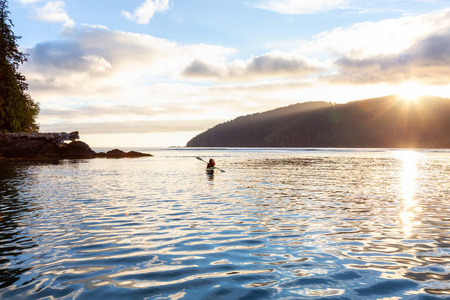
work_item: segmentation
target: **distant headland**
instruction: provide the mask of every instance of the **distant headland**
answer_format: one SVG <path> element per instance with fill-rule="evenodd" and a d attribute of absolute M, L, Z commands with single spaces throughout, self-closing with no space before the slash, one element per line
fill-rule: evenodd
<path fill-rule="evenodd" d="M 239 117 L 233 120 L 220 124 L 198 135 L 187 143 L 187 147 L 331 147 L 354 148 L 450 148 L 450 99 L 427 96 L 412 101 L 408 101 L 397 96 L 387 96 L 378 98 L 356 101 L 343 104 L 338 104 L 327 102 L 305 102 L 265 112 Z"/>
<path fill-rule="evenodd" d="M 91 149 L 89 145 L 79 140 L 79 135 L 78 130 L 70 133 L 63 132 L 55 133 L 37 133 L 33 132 L 27 133 L 0 133 L 0 158 L 7 159 L 70 159 L 109 158 L 131 158 L 138 157 L 151 156 L 153 155 L 134 151 L 126 152 L 116 149 L 106 152 L 102 152 L 98 153 Z M 65 141 L 71 141 L 68 143 Z"/>

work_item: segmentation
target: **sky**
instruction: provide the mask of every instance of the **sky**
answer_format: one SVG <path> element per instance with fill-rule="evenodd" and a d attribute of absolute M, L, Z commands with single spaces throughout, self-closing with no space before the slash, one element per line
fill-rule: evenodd
<path fill-rule="evenodd" d="M 93 147 L 152 147 L 185 146 L 190 139 L 209 128 L 237 117 L 306 101 L 325 101 L 339 103 L 396 94 L 412 97 L 423 94 L 450 97 L 450 1 L 439 0 L 164 0 L 8 0 L 15 34 L 22 37 L 19 41 L 20 50 L 29 54 L 28 61 L 19 68 L 26 77 L 31 97 L 40 104 L 41 111 L 38 120 L 41 132 L 79 131 L 81 140 Z"/>

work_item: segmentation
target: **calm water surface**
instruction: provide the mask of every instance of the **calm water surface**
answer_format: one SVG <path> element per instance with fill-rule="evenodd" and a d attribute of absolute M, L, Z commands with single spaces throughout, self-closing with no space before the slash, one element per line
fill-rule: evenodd
<path fill-rule="evenodd" d="M 58 163 L 0 163 L 0 299 L 311 299 L 450 299 L 450 150 L 411 151 L 407 150 L 281 149 L 146 149 L 155 157 L 132 159 L 65 160 Z M 218 166 L 226 171 L 210 176 L 204 173 L 205 164 L 194 157 L 215 158 Z"/>

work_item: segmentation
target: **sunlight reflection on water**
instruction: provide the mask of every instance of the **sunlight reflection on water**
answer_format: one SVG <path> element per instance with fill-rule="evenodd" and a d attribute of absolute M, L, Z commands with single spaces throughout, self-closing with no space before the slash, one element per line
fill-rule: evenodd
<path fill-rule="evenodd" d="M 411 234 L 411 229 L 415 226 L 420 225 L 417 214 L 421 212 L 421 208 L 418 204 L 414 197 L 416 190 L 416 182 L 418 171 L 417 165 L 422 156 L 420 153 L 410 150 L 405 151 L 400 151 L 396 153 L 397 157 L 402 161 L 403 169 L 401 175 L 401 189 L 403 197 L 404 203 L 404 208 L 400 215 L 401 219 L 403 223 L 403 229 L 407 239 Z"/>
<path fill-rule="evenodd" d="M 110 299 L 172 298 L 177 299 L 288 299 L 292 298 L 369 299 L 413 299 L 417 296 L 428 296 L 422 299 L 443 299 L 449 296 L 450 224 L 449 209 L 450 151 L 379 150 L 219 149 L 162 149 L 152 151 L 155 157 L 141 159 L 64 161 L 56 164 L 42 163 L 0 163 L 0 230 L 0 299 L 55 297 L 89 299 L 103 297 Z M 194 158 L 199 155 L 213 157 L 226 172 L 211 176 L 204 174 L 204 164 Z"/>

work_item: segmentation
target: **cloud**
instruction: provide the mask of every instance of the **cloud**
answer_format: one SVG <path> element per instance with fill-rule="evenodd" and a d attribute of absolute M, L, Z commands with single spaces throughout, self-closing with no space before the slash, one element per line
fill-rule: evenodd
<path fill-rule="evenodd" d="M 65 32 L 62 40 L 40 43 L 26 51 L 31 55 L 29 61 L 23 68 L 32 89 L 37 90 L 43 90 L 59 93 L 63 92 L 73 94 L 103 92 L 107 90 L 114 90 L 121 87 L 127 88 L 141 84 L 151 83 L 158 78 L 164 77 L 176 79 L 179 73 L 192 61 L 198 59 L 209 61 L 221 61 L 235 50 L 218 46 L 204 45 L 184 45 L 164 39 L 153 37 L 149 35 L 109 30 L 108 28 L 97 26 L 82 26 L 82 27 Z"/>
<path fill-rule="evenodd" d="M 292 53 L 300 53 L 310 59 L 315 57 L 326 70 L 320 75 L 329 74 L 324 79 L 335 84 L 341 83 L 354 84 L 377 84 L 381 83 L 396 84 L 404 81 L 419 80 L 423 83 L 436 85 L 448 82 L 449 76 L 446 53 L 449 51 L 447 42 L 450 31 L 450 8 L 421 15 L 403 17 L 395 19 L 388 19 L 376 22 L 366 22 L 358 23 L 348 27 L 342 27 L 321 33 L 313 37 L 312 40 L 283 43 L 279 43 L 271 46 Z"/>
<path fill-rule="evenodd" d="M 151 19 L 155 13 L 160 12 L 164 12 L 170 9 L 169 0 L 146 0 L 132 13 L 126 11 L 122 11 L 122 15 L 123 15 L 130 20 L 137 22 L 139 24 L 148 24 Z"/>
<path fill-rule="evenodd" d="M 85 86 L 88 90 L 92 87 L 88 82 L 93 80 L 97 80 L 109 76 L 108 72 L 112 70 L 112 65 L 105 58 L 98 54 L 86 52 L 81 45 L 73 41 L 61 41 L 59 42 L 51 42 L 41 43 L 32 48 L 27 51 L 30 55 L 30 62 L 23 68 L 26 74 L 31 88 L 36 91 L 42 90 L 45 91 L 53 90 L 54 93 L 69 92 L 77 89 L 81 92 Z M 91 90 L 93 93 L 96 89 Z"/>
<path fill-rule="evenodd" d="M 203 80 L 213 80 L 225 82 L 241 81 L 246 83 L 263 80 L 307 80 L 326 72 L 331 73 L 341 70 L 347 76 L 346 70 L 358 60 L 384 58 L 404 52 L 416 42 L 438 32 L 450 32 L 450 11 L 449 9 L 419 16 L 373 22 L 365 22 L 345 28 L 340 28 L 319 34 L 311 41 L 300 42 L 288 49 L 271 51 L 265 54 L 242 60 L 227 61 L 236 50 L 219 46 L 200 44 L 187 45 L 149 35 L 118 31 L 114 31 L 102 26 L 81 26 L 64 32 L 61 40 L 41 43 L 27 51 L 30 55 L 30 60 L 23 68 L 31 89 L 48 93 L 77 95 L 128 92 L 138 86 L 147 86 L 162 81 L 194 80 L 196 82 Z M 332 61 L 338 61 L 333 67 Z"/>
<path fill-rule="evenodd" d="M 90 104 L 77 107 L 67 108 L 47 108 L 41 111 L 41 116 L 47 119 L 54 118 L 81 119 L 88 115 L 90 119 L 98 118 L 106 118 L 111 117 L 112 120 L 118 116 L 138 117 L 141 119 L 150 117 L 173 116 L 191 113 L 194 114 L 199 112 L 199 110 L 192 107 L 189 103 L 181 104 L 172 104 L 168 103 L 163 106 L 149 105 L 151 106 L 141 106 L 126 104 L 120 104 L 112 106 L 110 105 L 102 105 Z"/>
<path fill-rule="evenodd" d="M 398 54 L 381 55 L 358 59 L 347 57 L 340 58 L 336 63 L 338 74 L 328 77 L 333 82 L 358 84 L 399 83 L 413 81 L 419 82 L 430 85 L 446 85 L 450 80 L 450 29 L 447 33 L 432 35 L 416 42 L 413 46 Z"/>
<path fill-rule="evenodd" d="M 251 3 L 252 6 L 262 9 L 269 10 L 277 12 L 281 14 L 307 14 L 314 13 L 326 10 L 338 9 L 343 7 L 347 4 L 348 0 L 313 0 L 315 1 L 307 0 L 261 0 L 256 2 Z"/>
<path fill-rule="evenodd" d="M 188 77 L 213 78 L 228 81 L 238 81 L 242 80 L 247 81 L 268 78 L 303 77 L 319 72 L 321 69 L 312 63 L 308 62 L 306 58 L 296 55 L 279 52 L 273 52 L 259 56 L 255 56 L 245 61 L 240 60 L 236 60 L 230 63 L 221 65 L 215 64 L 209 64 L 199 60 L 195 60 L 183 71 L 183 75 Z"/>
<path fill-rule="evenodd" d="M 177 120 L 137 121 L 109 122 L 103 122 L 99 123 L 95 122 L 71 123 L 69 122 L 58 124 L 45 124 L 40 126 L 40 129 L 44 132 L 70 132 L 76 130 L 80 132 L 84 135 L 95 134 L 110 134 L 133 133 L 154 133 L 193 132 L 201 132 L 225 120 L 212 119 L 206 120 L 185 120 L 179 119 Z"/>
<path fill-rule="evenodd" d="M 54 23 L 62 23 L 66 27 L 73 27 L 75 24 L 73 20 L 68 16 L 64 8 L 65 4 L 63 1 L 51 1 L 41 8 L 37 8 L 37 14 L 36 18 L 42 21 Z M 26 3 L 31 3 L 30 1 Z"/>
<path fill-rule="evenodd" d="M 379 55 L 386 55 L 399 53 L 410 47 L 418 40 L 434 34 L 438 32 L 444 32 L 450 29 L 450 9 L 445 9 L 440 11 L 414 16 L 403 17 L 395 19 L 387 19 L 376 22 L 366 22 L 358 23 L 348 27 L 339 27 L 329 31 L 322 32 L 313 37 L 310 41 L 301 41 L 286 43 L 283 47 L 302 53 L 307 56 L 337 57 L 346 56 L 356 58 L 361 58 Z M 282 42 L 272 46 L 279 48 L 283 46 Z"/>
<path fill-rule="evenodd" d="M 216 66 L 210 65 L 200 60 L 196 59 L 191 64 L 187 66 L 183 72 L 183 75 L 187 77 L 197 77 L 201 78 L 216 77 L 220 77 L 222 72 L 219 66 Z"/>

